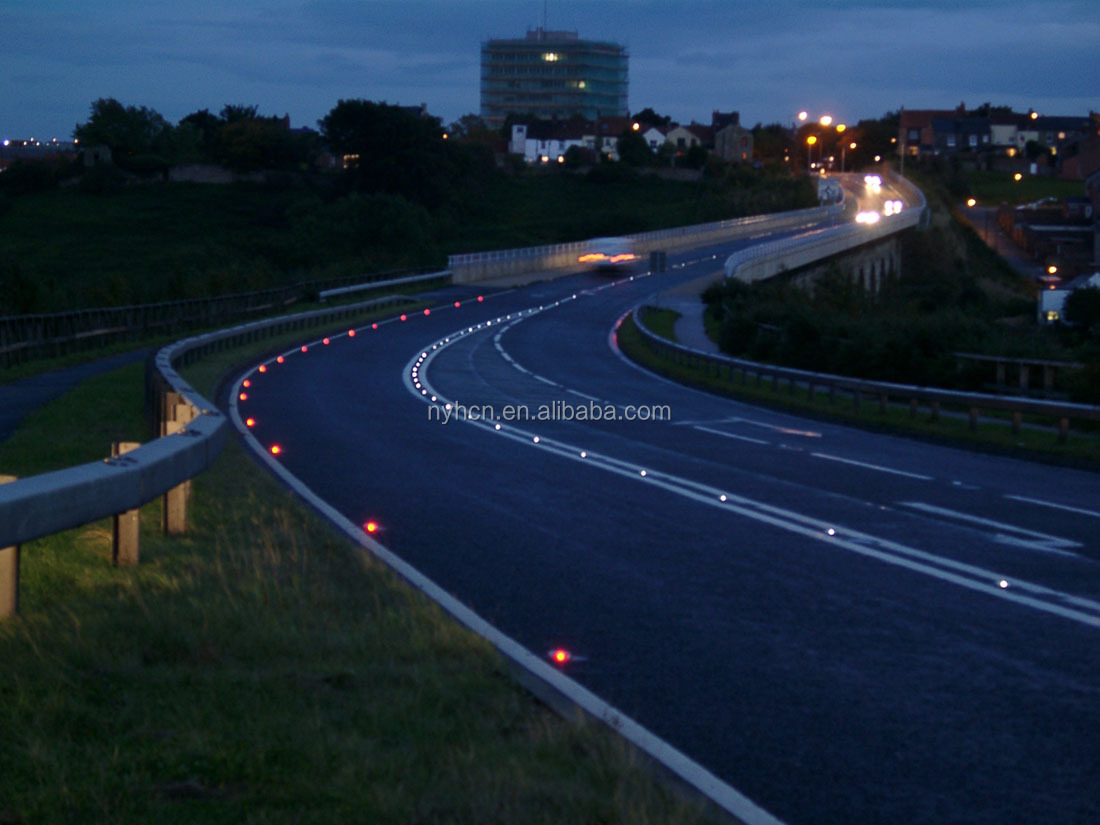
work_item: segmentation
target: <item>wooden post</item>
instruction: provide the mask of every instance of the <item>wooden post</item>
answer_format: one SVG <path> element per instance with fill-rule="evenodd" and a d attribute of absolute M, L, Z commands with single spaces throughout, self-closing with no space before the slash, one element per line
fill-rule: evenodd
<path fill-rule="evenodd" d="M 139 560 L 140 538 L 140 510 L 136 508 L 112 516 L 112 561 L 117 566 L 127 566 L 136 565 Z M 111 458 L 117 458 L 141 446 L 139 442 L 114 442 L 111 446 Z"/>
<path fill-rule="evenodd" d="M 915 419 L 917 415 L 918 405 L 918 399 L 914 398 L 911 398 L 909 404 L 910 419 Z"/>
<path fill-rule="evenodd" d="M 1063 444 L 1067 442 L 1069 429 L 1069 420 L 1066 416 L 1059 419 L 1058 429 L 1059 428 L 1058 442 Z"/>
<path fill-rule="evenodd" d="M 16 614 L 18 610 L 20 564 L 20 549 L 18 545 L 0 549 L 0 619 L 9 617 Z M 6 475 L 0 475 L 0 485 L 18 480 L 16 476 Z"/>
<path fill-rule="evenodd" d="M 187 507 L 191 486 L 190 481 L 186 481 L 168 491 L 163 498 L 163 531 L 165 535 L 175 535 L 185 533 L 187 528 Z M 164 435 L 171 435 L 185 428 L 194 416 L 194 408 L 189 403 L 178 403 L 169 411 L 172 417 L 164 422 Z"/>
<path fill-rule="evenodd" d="M 1051 391 L 1054 387 L 1055 371 L 1053 365 L 1047 364 L 1043 366 L 1044 376 L 1044 390 Z"/>
<path fill-rule="evenodd" d="M 977 430 L 979 419 L 979 411 L 977 407 L 971 407 L 969 410 L 969 430 Z"/>
<path fill-rule="evenodd" d="M 1022 418 L 1022 413 L 1015 411 L 1012 414 L 1012 431 L 1013 435 L 1019 435 L 1021 430 Z"/>
<path fill-rule="evenodd" d="M 1020 367 L 1019 384 L 1020 388 L 1024 390 L 1028 389 L 1029 383 L 1029 366 L 1025 364 L 1021 363 Z"/>
<path fill-rule="evenodd" d="M 1004 387 L 1006 382 L 1006 364 L 1002 361 L 996 361 L 996 385 L 999 387 Z"/>
<path fill-rule="evenodd" d="M 930 405 L 931 409 L 931 421 L 939 421 L 940 406 L 940 402 L 937 400 L 933 400 Z"/>

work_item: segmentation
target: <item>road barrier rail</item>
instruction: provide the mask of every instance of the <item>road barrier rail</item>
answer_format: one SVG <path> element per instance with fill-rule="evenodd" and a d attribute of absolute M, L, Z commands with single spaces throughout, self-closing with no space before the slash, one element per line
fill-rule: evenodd
<path fill-rule="evenodd" d="M 414 302 L 408 296 L 392 295 L 376 299 L 253 322 L 188 338 L 163 347 L 146 364 L 146 402 L 160 436 L 135 448 L 130 444 L 117 446 L 116 456 L 64 469 L 0 483 L 0 583 L 0 618 L 17 610 L 21 544 L 108 517 L 115 517 L 115 546 L 113 554 L 116 563 L 134 563 L 139 559 L 136 546 L 119 548 L 120 519 L 154 499 L 164 495 L 164 531 L 169 534 L 185 532 L 189 480 L 210 466 L 224 446 L 228 432 L 226 417 L 182 378 L 176 368 L 189 365 L 208 355 L 287 333 L 335 323 L 367 312 Z"/>
<path fill-rule="evenodd" d="M 203 298 L 114 307 L 104 307 L 49 314 L 29 314 L 0 317 L 0 367 L 8 367 L 33 359 L 98 348 L 117 342 L 139 340 L 150 336 L 180 333 L 199 328 L 211 328 L 287 309 L 297 303 L 364 289 L 384 289 L 416 282 L 449 277 L 449 273 L 397 270 L 365 275 L 305 282 L 262 290 Z"/>
<path fill-rule="evenodd" d="M 1056 428 L 1058 441 L 1065 444 L 1073 421 L 1100 422 L 1100 406 L 1013 396 L 996 395 L 875 381 L 772 365 L 694 349 L 658 336 L 644 324 L 645 314 L 654 307 L 638 306 L 632 311 L 632 318 L 645 345 L 652 353 L 681 365 L 703 369 L 720 377 L 724 374 L 731 384 L 738 373 L 741 385 L 747 385 L 750 377 L 754 377 L 756 387 L 771 380 L 773 390 L 779 390 L 783 381 L 792 395 L 799 386 L 806 387 L 809 401 L 815 401 L 819 391 L 827 396 L 829 403 L 835 402 L 837 391 L 850 396 L 856 411 L 860 410 L 864 399 L 876 400 L 880 412 L 885 412 L 890 402 L 908 402 L 911 417 L 915 417 L 921 405 L 929 409 L 932 420 L 938 420 L 942 406 L 967 410 L 970 430 L 977 430 L 983 412 L 1009 413 L 1013 435 L 1020 432 L 1025 415 L 1051 421 Z"/>
<path fill-rule="evenodd" d="M 927 204 L 923 193 L 910 182 L 891 172 L 886 172 L 892 185 L 904 194 L 907 205 L 898 213 L 882 217 L 875 223 L 849 222 L 751 246 L 733 253 L 725 263 L 725 277 L 749 283 L 769 278 L 849 251 L 919 225 L 924 221 Z"/>
<path fill-rule="evenodd" d="M 640 233 L 624 236 L 633 240 L 636 254 L 647 254 L 652 250 L 694 246 L 769 234 L 779 231 L 815 226 L 826 220 L 834 220 L 843 212 L 843 206 L 832 205 L 778 213 L 760 215 Z M 452 271 L 455 283 L 464 283 L 548 269 L 577 267 L 579 256 L 589 250 L 589 239 L 568 243 L 452 255 L 448 257 L 448 269 Z"/>

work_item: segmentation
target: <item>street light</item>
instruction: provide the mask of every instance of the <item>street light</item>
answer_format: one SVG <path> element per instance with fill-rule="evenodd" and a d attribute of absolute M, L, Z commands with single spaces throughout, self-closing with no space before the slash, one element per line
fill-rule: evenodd
<path fill-rule="evenodd" d="M 818 140 L 816 135 L 810 135 L 806 138 L 807 150 L 807 166 L 808 170 L 812 167 L 811 156 L 812 146 L 816 144 Z"/>
<path fill-rule="evenodd" d="M 853 141 L 846 146 L 842 146 L 842 174 L 845 170 L 845 155 L 846 149 L 850 149 L 855 150 L 857 147 L 857 143 Z"/>

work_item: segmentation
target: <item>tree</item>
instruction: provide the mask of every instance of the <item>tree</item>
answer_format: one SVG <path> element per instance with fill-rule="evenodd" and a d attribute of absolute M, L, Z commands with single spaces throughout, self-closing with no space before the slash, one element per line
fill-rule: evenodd
<path fill-rule="evenodd" d="M 165 147 L 172 127 L 159 113 L 145 107 L 125 106 L 113 98 L 100 98 L 92 104 L 89 121 L 75 126 L 73 134 L 83 144 L 92 146 L 105 145 L 109 147 L 115 162 L 124 165 L 127 158 L 139 156 L 160 154 Z"/>
<path fill-rule="evenodd" d="M 631 119 L 634 121 L 667 128 L 672 122 L 671 117 L 657 114 L 650 106 L 632 115 Z"/>
<path fill-rule="evenodd" d="M 1100 325 L 1100 287 L 1083 287 L 1074 290 L 1066 297 L 1064 308 L 1064 316 L 1066 321 L 1075 325 L 1086 331 Z"/>
<path fill-rule="evenodd" d="M 342 100 L 320 122 L 322 134 L 332 152 L 353 159 L 348 168 L 349 178 L 356 188 L 365 191 L 381 191 L 404 196 L 416 202 L 431 206 L 437 205 L 445 199 L 456 171 L 444 139 L 440 120 L 413 113 L 401 107 L 364 100 Z"/>
<path fill-rule="evenodd" d="M 190 114 L 183 118 L 179 123 L 177 128 L 188 126 L 197 130 L 202 153 L 210 160 L 215 159 L 218 141 L 218 133 L 224 122 L 208 110 L 204 109 Z"/>
<path fill-rule="evenodd" d="M 618 145 L 618 153 L 621 161 L 632 166 L 648 166 L 654 162 L 654 155 L 643 135 L 628 128 L 619 138 Z"/>

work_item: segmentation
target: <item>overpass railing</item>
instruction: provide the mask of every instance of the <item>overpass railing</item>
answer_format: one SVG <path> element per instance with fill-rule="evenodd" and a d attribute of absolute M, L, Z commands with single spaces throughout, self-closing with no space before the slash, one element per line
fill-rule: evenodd
<path fill-rule="evenodd" d="M 921 224 L 927 205 L 924 194 L 909 181 L 890 170 L 884 172 L 894 187 L 903 193 L 906 206 L 900 213 L 882 217 L 874 224 L 850 222 L 756 245 L 735 252 L 725 263 L 725 277 L 751 283 L 824 260 Z"/>
<path fill-rule="evenodd" d="M 837 219 L 842 212 L 843 206 L 831 205 L 779 213 L 760 215 L 633 234 L 626 237 L 632 240 L 638 253 L 645 254 L 656 249 L 665 249 L 716 243 L 741 238 L 767 235 L 777 231 L 786 231 L 819 225 L 822 221 Z M 461 283 L 543 270 L 576 266 L 578 257 L 588 250 L 588 240 L 560 244 L 451 255 L 446 266 L 453 274 L 454 282 Z"/>
<path fill-rule="evenodd" d="M 937 420 L 943 406 L 965 410 L 968 414 L 970 430 L 976 430 L 983 414 L 994 411 L 1010 414 L 1012 434 L 1019 434 L 1025 414 L 1047 420 L 1056 427 L 1059 443 L 1066 443 L 1072 421 L 1100 422 L 1100 406 L 961 391 L 867 380 L 772 365 L 694 349 L 658 336 L 645 326 L 644 317 L 649 307 L 639 306 L 633 310 L 632 317 L 644 344 L 651 352 L 679 364 L 700 368 L 719 376 L 723 374 L 732 383 L 737 374 L 742 385 L 747 385 L 751 376 L 758 387 L 769 380 L 774 390 L 779 390 L 784 382 L 792 395 L 797 387 L 805 387 L 812 403 L 821 392 L 831 403 L 835 402 L 837 391 L 850 396 L 857 412 L 865 399 L 875 402 L 883 413 L 891 402 L 908 402 L 911 417 L 915 417 L 921 405 L 930 411 L 932 420 Z"/>

